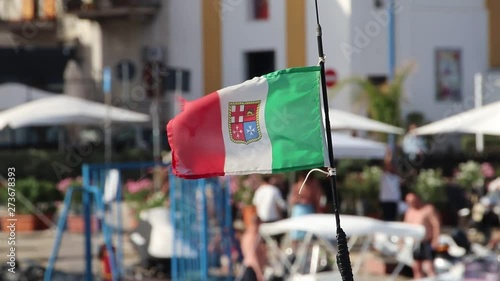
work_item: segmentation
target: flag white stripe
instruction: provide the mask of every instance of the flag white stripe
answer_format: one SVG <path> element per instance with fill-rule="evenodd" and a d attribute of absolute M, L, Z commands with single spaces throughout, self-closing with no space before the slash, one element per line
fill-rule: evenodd
<path fill-rule="evenodd" d="M 258 77 L 238 85 L 232 86 L 218 91 L 221 111 L 221 124 L 226 154 L 225 165 L 224 170 L 227 175 L 236 174 L 243 172 L 268 173 L 272 172 L 272 148 L 266 127 L 265 112 L 266 101 L 268 92 L 268 84 L 266 79 L 262 77 Z M 236 143 L 231 140 L 230 131 L 229 102 L 250 102 L 252 101 L 260 101 L 257 124 L 260 128 L 261 138 L 257 141 L 246 144 L 244 143 Z M 243 105 L 240 105 L 239 113 L 244 109 Z M 247 134 L 254 133 L 252 130 L 248 130 Z"/>

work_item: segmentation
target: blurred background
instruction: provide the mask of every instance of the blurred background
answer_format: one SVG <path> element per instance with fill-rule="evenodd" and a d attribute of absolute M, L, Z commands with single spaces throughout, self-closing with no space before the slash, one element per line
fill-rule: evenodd
<path fill-rule="evenodd" d="M 220 89 L 280 69 L 318 64 L 314 1 L 292 0 L 0 0 L 0 173 L 5 178 L 8 167 L 15 167 L 20 188 L 37 208 L 60 209 L 61 203 L 51 206 L 48 202 L 60 202 L 69 186 L 82 186 L 82 167 L 83 163 L 171 162 L 165 124 L 180 111 L 179 98 L 193 100 Z M 319 0 L 326 60 L 326 72 L 331 109 L 344 111 L 400 128 L 404 131 L 401 135 L 340 125 L 337 131 L 393 147 L 405 160 L 397 160 L 404 176 L 403 191 L 415 188 L 428 195 L 425 199 L 439 207 L 447 224 L 458 225 L 457 208 L 447 213 L 447 199 L 454 194 L 450 189 L 436 191 L 435 186 L 446 186 L 453 177 L 476 204 L 485 193 L 486 186 L 500 174 L 500 143 L 497 136 L 455 133 L 422 136 L 418 161 L 407 161 L 413 147 L 405 147 L 404 138 L 411 129 L 484 105 L 500 101 L 500 3 L 494 0 L 397 0 L 392 8 L 389 0 Z M 345 187 L 343 212 L 379 218 L 378 187 L 383 157 L 347 157 L 339 159 L 339 182 Z M 156 207 L 169 207 L 169 175 L 154 165 L 139 166 L 135 169 L 121 170 L 120 182 L 129 184 L 126 190 L 147 189 L 145 195 L 130 193 L 128 199 L 133 219 L 141 210 Z M 251 194 L 258 185 L 238 183 L 239 191 L 232 194 L 233 219 L 242 219 L 241 195 L 249 186 Z M 281 189 L 285 198 L 295 177 L 287 174 L 288 186 Z M 325 184 L 327 205 L 331 208 L 332 196 Z M 55 216 L 44 222 L 46 229 L 58 221 Z M 35 250 L 46 253 L 40 260 L 47 262 L 50 248 Z M 155 201 L 150 195 L 160 191 L 163 197 Z M 82 240 L 83 223 L 80 219 L 78 234 Z M 149 198 L 151 205 L 135 206 Z M 131 218 L 130 229 L 137 222 Z M 37 188 L 38 193 L 28 193 Z"/>

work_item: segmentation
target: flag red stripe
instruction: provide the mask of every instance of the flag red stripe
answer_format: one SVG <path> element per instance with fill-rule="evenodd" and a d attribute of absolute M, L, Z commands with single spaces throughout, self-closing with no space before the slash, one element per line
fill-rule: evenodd
<path fill-rule="evenodd" d="M 172 152 L 172 161 L 173 171 L 175 175 L 182 178 L 193 179 L 220 176 L 224 175 L 225 153 L 225 148 L 221 125 L 221 110 L 219 96 L 217 91 L 200 99 L 190 102 L 185 103 L 184 110 L 167 124 L 167 131 L 168 139 Z"/>

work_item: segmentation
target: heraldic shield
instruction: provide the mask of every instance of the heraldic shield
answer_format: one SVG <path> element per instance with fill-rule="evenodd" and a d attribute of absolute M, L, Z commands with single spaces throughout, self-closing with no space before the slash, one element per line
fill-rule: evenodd
<path fill-rule="evenodd" d="M 251 101 L 247 102 L 229 102 L 229 133 L 231 141 L 235 143 L 248 144 L 260 140 L 262 136 L 260 129 L 259 122 L 260 101 Z"/>

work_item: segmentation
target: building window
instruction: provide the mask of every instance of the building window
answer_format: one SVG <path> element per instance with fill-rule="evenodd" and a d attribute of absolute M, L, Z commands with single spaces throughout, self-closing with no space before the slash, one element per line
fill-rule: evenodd
<path fill-rule="evenodd" d="M 376 9 L 382 9 L 384 6 L 384 1 L 382 0 L 374 0 L 374 5 Z"/>
<path fill-rule="evenodd" d="M 269 73 L 275 71 L 275 55 L 274 51 L 262 51 L 258 52 L 250 52 L 246 54 L 247 75 L 247 79 L 252 79 L 252 78 L 261 76 Z"/>
<path fill-rule="evenodd" d="M 371 75 L 373 76 L 368 76 L 368 81 L 370 81 L 373 85 L 378 87 L 384 85 L 387 81 L 387 77 L 382 75 Z"/>
<path fill-rule="evenodd" d="M 462 55 L 460 49 L 450 48 L 438 48 L 435 52 L 436 76 L 436 97 L 438 101 L 462 101 Z"/>
<path fill-rule="evenodd" d="M 269 18 L 269 4 L 268 0 L 252 0 L 253 4 L 253 18 L 257 20 L 265 20 Z"/>

